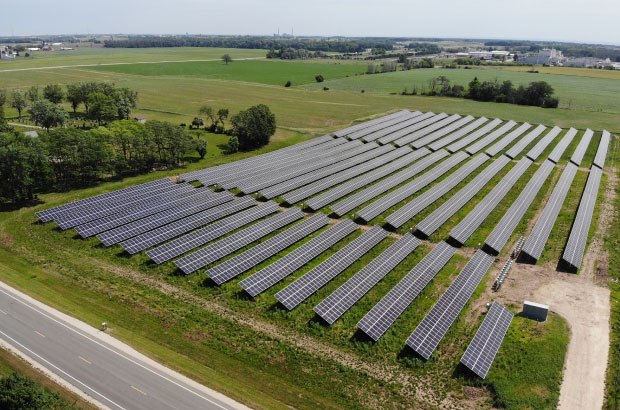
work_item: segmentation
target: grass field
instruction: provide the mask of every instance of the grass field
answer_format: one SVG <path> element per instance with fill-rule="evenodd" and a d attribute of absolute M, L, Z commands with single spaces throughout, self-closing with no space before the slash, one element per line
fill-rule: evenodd
<path fill-rule="evenodd" d="M 274 304 L 273 294 L 351 241 L 354 234 L 252 302 L 239 292 L 236 280 L 221 287 L 209 286 L 202 274 L 178 276 L 172 263 L 149 265 L 144 254 L 129 257 L 118 247 L 103 249 L 96 240 L 78 240 L 72 231 L 58 232 L 52 224 L 34 224 L 36 210 L 178 173 L 173 169 L 112 182 L 88 189 L 42 195 L 43 205 L 0 214 L 0 277 L 9 283 L 67 313 L 93 324 L 108 321 L 113 334 L 162 362 L 234 398 L 258 408 L 437 408 L 450 401 L 486 409 L 494 404 L 512 409 L 553 408 L 557 402 L 568 332 L 565 321 L 555 315 L 542 327 L 517 316 L 488 379 L 484 384 L 458 372 L 458 360 L 481 321 L 482 308 L 468 305 L 428 363 L 420 360 L 404 349 L 404 341 L 468 260 L 457 254 L 378 343 L 371 343 L 355 331 L 355 323 L 431 249 L 422 245 L 335 324 L 325 327 L 314 315 L 312 307 L 390 245 L 394 238 L 388 238 L 291 313 Z M 583 106 L 555 110 L 452 99 L 390 95 L 390 87 L 427 70 L 371 76 L 353 76 L 366 66 L 328 62 L 237 61 L 227 66 L 220 62 L 148 64 L 11 72 L 0 72 L 0 88 L 25 88 L 32 84 L 63 83 L 91 80 L 106 80 L 138 90 L 140 101 L 136 115 L 179 122 L 190 122 L 201 104 L 231 108 L 232 112 L 260 102 L 269 105 L 278 117 L 278 130 L 270 145 L 258 152 L 223 156 L 217 147 L 226 137 L 205 133 L 210 149 L 205 161 L 191 160 L 187 171 L 215 165 L 280 148 L 344 126 L 360 118 L 404 108 L 438 112 L 443 111 L 583 128 L 620 130 L 619 104 L 610 100 L 608 89 L 584 98 Z M 510 168 L 510 164 L 465 207 L 430 239 L 434 242 L 445 239 L 449 231 Z M 145 49 L 131 57 L 126 49 L 102 53 L 108 61 L 164 57 L 162 50 Z M 568 228 L 564 224 L 552 234 L 553 250 L 543 256 L 553 261 Z M 533 166 L 500 205 L 500 210 L 508 208 L 537 166 Z M 191 59 L 187 55 L 206 51 L 199 49 L 164 49 L 168 59 Z M 500 211 L 484 223 L 470 243 L 483 240 L 500 216 Z M 585 180 L 585 172 L 580 172 L 566 204 L 576 204 Z M 589 100 L 606 101 L 612 111 L 602 112 L 588 109 Z M 489 273 L 471 300 L 479 301 L 492 279 Z M 239 277 L 245 278 L 301 244 L 296 245 Z M 529 220 L 539 208 L 543 189 L 525 217 Z M 577 80 L 594 86 L 604 79 L 575 76 Z M 536 372 L 528 372 L 525 357 L 536 357 Z M 560 219 L 569 221 L 572 207 L 563 208 Z M 328 81 L 315 85 L 314 75 L 322 73 Z M 362 95 L 356 84 L 375 84 Z M 471 75 L 475 70 L 446 70 L 448 77 L 452 71 Z M 583 164 L 589 167 L 593 154 L 591 147 Z M 83 54 L 85 62 L 98 58 L 93 48 L 93 55 Z M 287 79 L 303 86 L 283 88 Z M 216 58 L 226 51 L 206 49 Z M 609 163 L 615 163 L 619 152 L 616 148 Z M 554 82 L 569 75 L 553 74 Z M 530 79 L 532 74 L 509 72 Z"/>

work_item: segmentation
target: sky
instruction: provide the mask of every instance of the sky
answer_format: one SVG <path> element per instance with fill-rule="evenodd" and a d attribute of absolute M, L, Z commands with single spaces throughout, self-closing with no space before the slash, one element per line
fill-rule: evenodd
<path fill-rule="evenodd" d="M 478 38 L 569 41 L 620 45 L 620 0 L 466 0 L 309 0 L 107 0 L 87 3 L 82 0 L 0 0 L 0 35 L 89 34 L 119 33 L 134 34 L 231 34 L 270 35 L 279 31 L 299 35 L 470 38 Z"/>

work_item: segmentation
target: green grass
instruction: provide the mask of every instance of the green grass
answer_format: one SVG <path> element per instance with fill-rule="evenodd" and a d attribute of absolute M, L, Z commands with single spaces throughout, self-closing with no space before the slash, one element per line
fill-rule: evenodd
<path fill-rule="evenodd" d="M 514 409 L 553 409 L 557 407 L 564 363 L 564 359 L 569 340 L 569 330 L 565 319 L 550 313 L 546 322 L 541 323 L 518 316 L 514 318 L 485 382 L 492 387 L 497 395 L 496 405 L 501 408 Z"/>

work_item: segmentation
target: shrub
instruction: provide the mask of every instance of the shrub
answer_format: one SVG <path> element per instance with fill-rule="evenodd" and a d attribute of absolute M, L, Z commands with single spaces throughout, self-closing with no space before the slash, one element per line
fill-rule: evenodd
<path fill-rule="evenodd" d="M 287 81 L 285 84 L 285 87 L 291 87 L 292 84 L 291 81 Z"/>
<path fill-rule="evenodd" d="M 316 82 L 319 82 L 320 83 L 324 81 L 324 77 L 323 76 L 319 74 L 320 75 L 316 75 L 315 78 Z"/>

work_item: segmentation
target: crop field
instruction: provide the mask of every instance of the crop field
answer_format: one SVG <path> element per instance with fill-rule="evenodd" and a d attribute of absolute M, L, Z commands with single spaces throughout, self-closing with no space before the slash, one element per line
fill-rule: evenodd
<path fill-rule="evenodd" d="M 433 97 L 391 95 L 422 76 L 445 75 L 458 83 L 452 72 L 470 78 L 533 81 L 538 75 L 500 70 L 421 70 L 364 76 L 365 64 L 305 61 L 235 61 L 227 66 L 221 61 L 118 65 L 0 73 L 0 88 L 25 88 L 33 84 L 64 83 L 100 79 L 138 90 L 140 103 L 135 115 L 178 122 L 190 122 L 202 104 L 230 108 L 233 113 L 255 103 L 267 103 L 277 116 L 278 130 L 268 146 L 256 152 L 223 155 L 217 147 L 225 137 L 205 133 L 210 149 L 204 161 L 194 158 L 184 170 L 154 172 L 81 190 L 41 195 L 42 204 L 0 214 L 0 275 L 5 281 L 67 313 L 93 324 L 107 321 L 113 335 L 200 382 L 255 408 L 475 408 L 544 409 L 557 407 L 570 332 L 567 321 L 553 312 L 544 324 L 518 316 L 514 317 L 487 378 L 481 380 L 459 362 L 482 321 L 487 303 L 497 299 L 515 313 L 520 312 L 523 295 L 554 277 L 569 235 L 605 128 L 613 132 L 592 219 L 597 227 L 609 205 L 605 192 L 618 188 L 613 176 L 619 159 L 618 138 L 620 105 L 612 97 L 604 78 L 543 73 L 564 101 L 561 89 L 571 92 L 570 80 L 596 90 L 591 94 L 574 93 L 570 107 L 554 110 Z M 256 297 L 251 297 L 238 284 L 310 244 L 334 226 L 356 217 L 368 205 L 388 199 L 425 175 L 434 173 L 450 156 L 402 180 L 338 218 L 332 213 L 334 201 L 313 213 L 331 215 L 330 223 L 256 264 L 219 287 L 204 272 L 274 239 L 301 221 L 277 227 L 185 276 L 178 268 L 177 257 L 157 265 L 144 251 L 131 255 L 118 244 L 106 248 L 97 237 L 83 239 L 72 229 L 60 230 L 55 223 L 37 223 L 37 213 L 55 206 L 179 174 L 210 187 L 220 183 L 212 167 L 258 162 L 261 154 L 279 155 L 278 151 L 374 117 L 403 110 L 481 116 L 549 126 L 485 184 L 474 195 L 331 326 L 315 313 L 314 307 L 424 220 L 485 172 L 485 168 L 507 154 L 532 127 L 462 179 L 445 194 L 397 228 L 384 225 L 395 211 L 446 183 L 471 156 L 393 203 L 367 224 L 360 222 L 353 232 Z M 490 269 L 486 269 L 428 361 L 404 342 L 448 290 L 482 245 L 571 126 L 577 128 L 576 135 L 517 222 Z M 489 215 L 375 343 L 357 323 L 470 214 L 556 124 L 563 129 L 493 208 Z M 521 234 L 527 237 L 588 126 L 595 131 L 540 259 L 533 265 L 517 264 L 500 293 L 490 291 L 496 276 Z M 294 309 L 285 308 L 274 296 L 305 275 L 331 263 L 376 224 L 387 229 L 387 237 L 361 255 Z M 277 178 L 289 179 L 317 171 L 320 155 L 305 164 L 278 168 L 277 160 L 258 182 L 273 186 Z M 326 192 L 325 188 L 293 205 L 283 203 L 286 193 L 274 197 L 280 206 L 277 212 L 231 229 L 216 239 L 225 241 L 278 214 L 301 207 L 308 199 Z M 129 58 L 130 50 L 104 51 L 106 61 L 130 62 L 148 58 L 168 60 L 161 50 L 146 49 Z M 381 185 L 398 173 L 398 169 L 339 197 L 338 201 L 355 197 L 369 187 Z M 190 59 L 201 50 L 168 50 L 176 60 Z M 244 195 L 256 200 L 255 208 L 266 205 L 259 188 Z M 342 142 L 344 153 L 372 143 Z M 237 193 L 250 183 L 241 178 L 230 189 Z M 356 159 L 354 155 L 325 165 L 325 169 Z M 588 230 L 585 240 L 590 243 L 600 236 L 595 229 Z M 611 229 L 618 224 L 617 216 L 606 220 Z M 216 58 L 227 51 L 206 49 Z M 313 79 L 318 73 L 327 79 L 321 84 Z M 288 79 L 296 85 L 287 89 L 283 85 Z M 331 178 L 342 171 L 335 171 L 320 178 Z M 99 58 L 94 51 L 84 61 Z M 338 181 L 332 187 L 339 188 L 348 180 Z M 304 220 L 313 215 L 305 208 Z M 194 249 L 178 256 L 190 256 Z M 589 264 L 577 276 L 584 276 Z M 332 138 L 345 140 L 347 134 Z"/>

